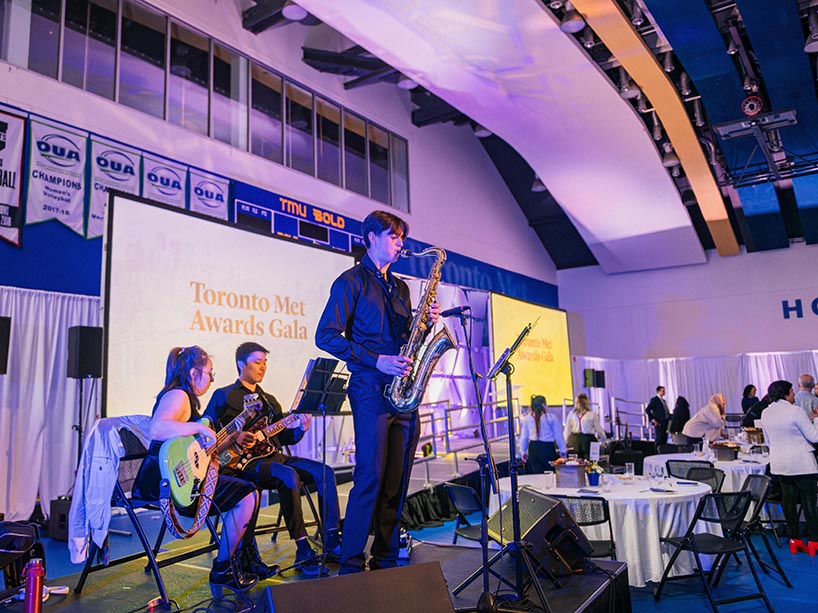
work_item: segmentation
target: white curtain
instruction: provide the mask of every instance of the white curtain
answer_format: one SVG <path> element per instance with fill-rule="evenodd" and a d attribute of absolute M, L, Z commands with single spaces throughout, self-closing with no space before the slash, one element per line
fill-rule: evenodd
<path fill-rule="evenodd" d="M 5 477 L 0 485 L 0 509 L 9 520 L 24 520 L 31 516 L 39 493 L 44 513 L 49 514 L 50 501 L 69 492 L 74 480 L 78 438 L 72 427 L 78 420 L 79 389 L 77 380 L 67 378 L 68 329 L 73 326 L 97 326 L 99 321 L 99 298 L 0 286 L 0 316 L 11 316 L 11 333 L 7 375 L 0 375 L 0 474 Z M 99 391 L 86 381 L 84 429 L 88 430 L 99 412 Z"/>
<path fill-rule="evenodd" d="M 742 392 L 746 384 L 755 385 L 759 399 L 764 395 L 769 384 L 778 379 L 789 380 L 795 387 L 800 374 L 818 375 L 818 351 L 759 353 L 713 357 L 646 359 L 642 360 L 621 360 L 583 356 L 574 356 L 573 373 L 576 390 L 582 390 L 584 369 L 589 368 L 605 371 L 606 387 L 587 390 L 591 399 L 602 407 L 603 415 L 608 415 L 611 397 L 645 403 L 653 396 L 658 385 L 664 385 L 667 390 L 666 398 L 672 410 L 678 396 L 684 396 L 689 402 L 692 415 L 705 405 L 712 394 L 720 392 L 726 396 L 728 413 L 741 413 Z M 632 404 L 627 410 L 635 410 Z"/>

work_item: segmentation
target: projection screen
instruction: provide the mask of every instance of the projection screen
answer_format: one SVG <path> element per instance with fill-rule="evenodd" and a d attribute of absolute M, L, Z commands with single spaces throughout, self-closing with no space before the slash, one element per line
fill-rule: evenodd
<path fill-rule="evenodd" d="M 132 414 L 150 414 L 156 395 L 163 387 L 165 362 L 171 347 L 200 345 L 213 356 L 216 379 L 202 402 L 205 407 L 211 391 L 237 379 L 234 356 L 237 345 L 248 340 L 257 341 L 270 351 L 264 389 L 275 395 L 286 409 L 293 398 L 309 359 L 324 354 L 315 348 L 313 334 L 334 278 L 354 264 L 351 256 L 244 230 L 223 222 L 212 220 L 127 196 L 113 195 L 106 212 L 105 261 L 103 267 L 103 320 L 106 325 L 102 409 L 108 417 Z"/>

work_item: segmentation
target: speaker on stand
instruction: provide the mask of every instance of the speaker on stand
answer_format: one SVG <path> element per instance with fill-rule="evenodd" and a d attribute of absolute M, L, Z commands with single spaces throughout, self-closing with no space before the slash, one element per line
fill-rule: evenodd
<path fill-rule="evenodd" d="M 73 427 L 79 438 L 77 452 L 77 469 L 79 468 L 82 452 L 83 443 L 85 411 L 84 402 L 85 381 L 89 379 L 99 379 L 102 375 L 102 327 L 74 326 L 69 328 L 68 345 L 67 378 L 77 379 L 79 392 L 78 399 L 78 421 Z"/>

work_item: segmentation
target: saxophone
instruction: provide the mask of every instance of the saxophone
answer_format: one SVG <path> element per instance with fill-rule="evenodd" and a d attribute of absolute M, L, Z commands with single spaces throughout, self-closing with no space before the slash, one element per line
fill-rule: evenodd
<path fill-rule="evenodd" d="M 437 362 L 446 351 L 455 347 L 455 343 L 445 325 L 436 333 L 428 343 L 424 343 L 429 325 L 428 309 L 431 304 L 435 302 L 437 289 L 440 279 L 442 266 L 446 259 L 446 251 L 438 247 L 431 247 L 415 254 L 406 250 L 401 251 L 401 257 L 417 256 L 424 257 L 432 255 L 436 258 L 427 281 L 427 285 L 411 324 L 411 330 L 408 342 L 401 349 L 400 355 L 413 360 L 411 372 L 405 376 L 395 376 L 385 390 L 385 394 L 392 406 L 399 412 L 406 413 L 415 411 L 422 400 L 428 381 Z"/>

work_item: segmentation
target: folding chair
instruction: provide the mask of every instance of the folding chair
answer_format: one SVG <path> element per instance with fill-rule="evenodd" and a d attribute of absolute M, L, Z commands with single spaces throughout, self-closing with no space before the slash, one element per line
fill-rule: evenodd
<path fill-rule="evenodd" d="M 688 479 L 687 474 L 689 469 L 695 467 L 701 467 L 712 468 L 714 467 L 712 462 L 704 460 L 684 460 L 670 459 L 666 461 L 666 471 L 668 476 L 680 479 Z"/>
<path fill-rule="evenodd" d="M 776 557 L 772 549 L 760 519 L 760 515 L 764 508 L 766 495 L 771 480 L 769 476 L 757 474 L 749 474 L 745 478 L 741 491 L 750 493 L 753 510 L 748 518 L 732 530 L 734 538 L 737 538 L 739 533 L 743 533 L 750 550 L 762 570 L 766 575 L 771 570 L 779 574 L 787 587 L 793 587 Z M 772 564 L 762 560 L 750 537 L 753 532 L 759 532 L 772 562 Z M 724 569 L 724 563 L 716 576 L 716 585 Z"/>
<path fill-rule="evenodd" d="M 76 593 L 81 593 L 89 573 L 107 566 L 120 564 L 137 559 L 145 555 L 148 559 L 148 567 L 152 573 L 156 582 L 162 602 L 166 605 L 170 602 L 156 560 L 155 554 L 136 514 L 134 509 L 150 506 L 154 504 L 131 498 L 131 490 L 141 464 L 147 453 L 146 449 L 135 435 L 128 429 L 123 428 L 118 431 L 126 453 L 119 460 L 117 481 L 113 492 L 111 504 L 124 509 L 127 514 L 142 545 L 144 552 L 123 557 L 109 563 L 93 566 L 94 559 L 102 552 L 95 542 L 91 540 L 89 553 L 75 590 Z"/>
<path fill-rule="evenodd" d="M 312 538 L 320 541 L 323 534 L 322 527 L 321 516 L 313 499 L 311 493 L 315 487 L 302 484 L 301 489 L 301 495 L 307 502 L 313 517 L 312 521 L 305 522 L 305 527 L 317 527 Z M 287 530 L 286 525 L 282 525 L 283 519 L 283 510 L 279 504 L 279 510 L 276 520 L 272 524 L 260 525 L 256 528 L 255 534 L 261 534 L 272 533 L 271 540 L 273 543 L 277 542 L 278 533 Z"/>
<path fill-rule="evenodd" d="M 714 612 L 718 613 L 718 605 L 762 598 L 768 610 L 772 613 L 773 609 L 761 583 L 750 554 L 746 532 L 734 529 L 743 522 L 751 501 L 751 492 L 740 492 L 711 494 L 705 495 L 700 501 L 694 516 L 684 535 L 679 537 L 662 537 L 660 541 L 673 547 L 672 554 L 659 583 L 654 589 L 654 600 L 659 601 L 666 582 L 699 576 Z M 741 594 L 719 599 L 715 598 L 713 592 L 715 573 L 726 557 L 743 551 L 758 591 L 751 594 Z M 669 577 L 678 556 L 684 551 L 693 552 L 695 569 L 692 574 Z M 725 536 L 720 536 L 708 533 L 697 533 L 700 522 L 719 524 Z M 712 555 L 716 556 L 712 569 L 708 572 L 703 569 L 701 555 Z"/>
<path fill-rule="evenodd" d="M 478 541 L 482 541 L 482 525 L 473 525 L 468 521 L 467 516 L 478 512 L 486 512 L 477 493 L 472 487 L 446 482 L 443 486 L 456 510 L 457 514 L 456 524 L 453 537 L 452 544 L 456 544 L 458 536 L 471 540 Z"/>
<path fill-rule="evenodd" d="M 720 493 L 725 477 L 724 471 L 715 468 L 703 467 L 691 467 L 687 473 L 686 479 L 699 482 L 704 483 L 710 486 L 713 493 Z"/>
<path fill-rule="evenodd" d="M 562 500 L 570 514 L 579 527 L 586 526 L 607 524 L 609 537 L 607 540 L 589 540 L 593 548 L 590 557 L 595 558 L 609 557 L 616 561 L 616 549 L 613 535 L 608 502 L 605 498 L 588 496 L 570 496 L 554 495 L 553 497 Z"/>

